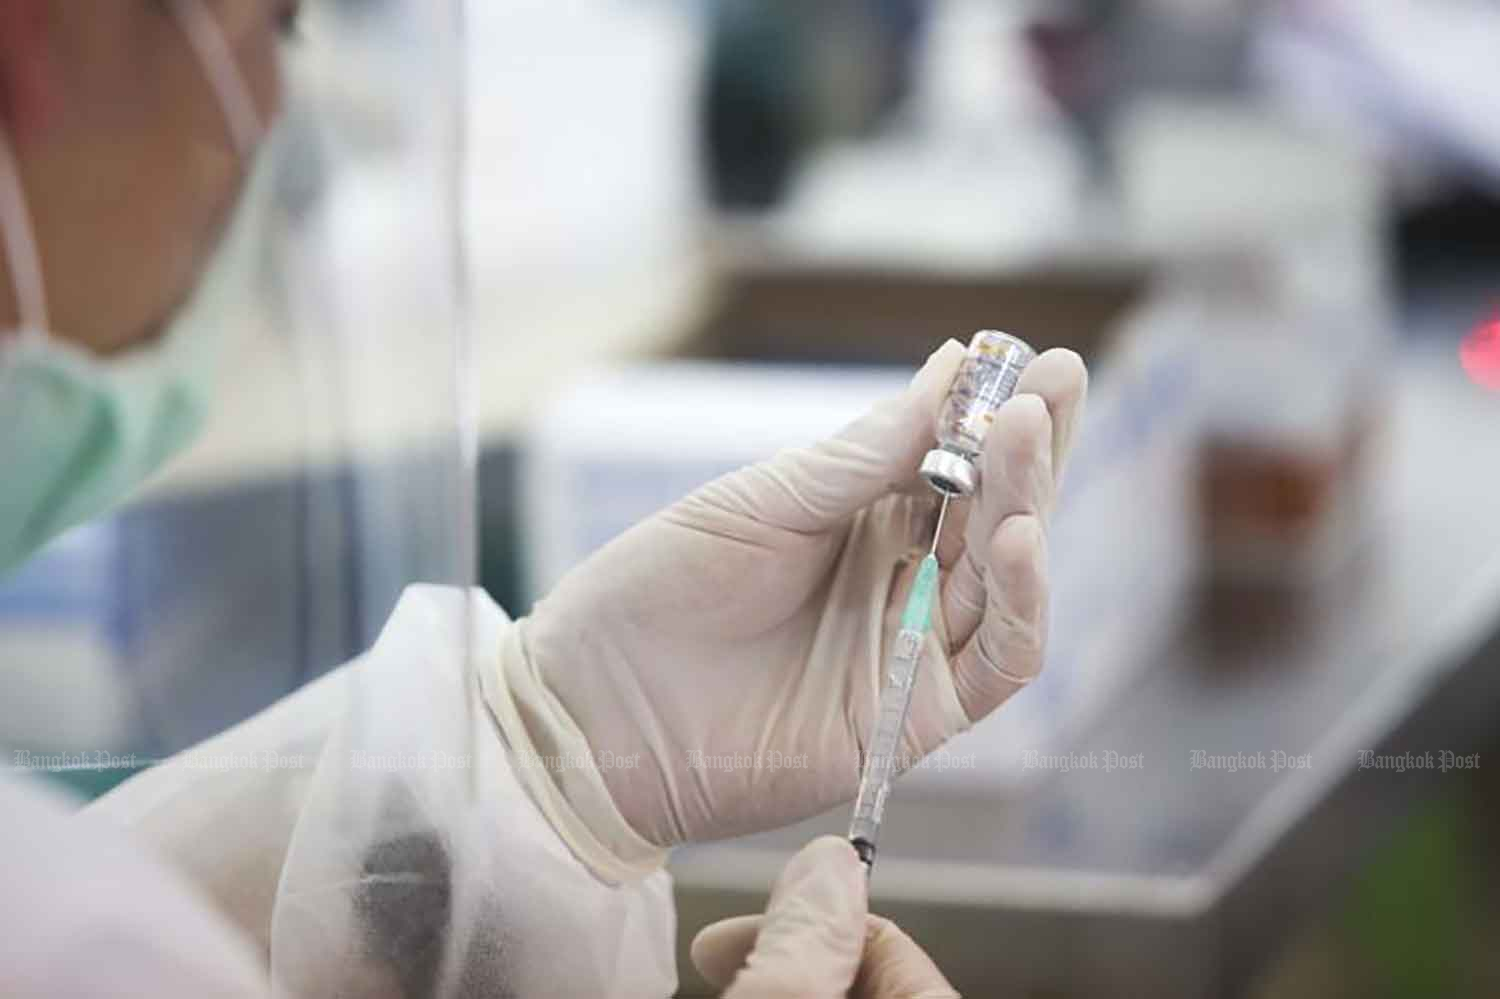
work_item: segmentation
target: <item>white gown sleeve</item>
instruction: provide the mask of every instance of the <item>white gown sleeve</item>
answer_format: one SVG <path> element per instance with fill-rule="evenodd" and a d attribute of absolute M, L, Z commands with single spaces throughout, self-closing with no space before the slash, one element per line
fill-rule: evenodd
<path fill-rule="evenodd" d="M 358 660 L 318 679 L 247 720 L 127 780 L 85 808 L 85 812 L 119 827 L 182 871 L 259 946 L 263 961 L 269 956 L 271 921 L 277 887 L 287 848 L 318 759 L 329 734 L 346 706 L 348 680 Z"/>
<path fill-rule="evenodd" d="M 546 995 L 667 996 L 676 986 L 671 881 L 664 871 L 618 887 L 601 882 L 571 854 L 517 780 L 506 746 L 479 696 L 464 696 L 467 650 L 497 650 L 511 622 L 482 592 L 421 585 L 407 590 L 371 652 L 230 730 L 125 783 L 88 809 L 95 816 L 122 825 L 191 877 L 258 944 L 278 989 L 293 995 Z"/>
<path fill-rule="evenodd" d="M 250 942 L 206 901 L 189 879 L 94 818 L 78 816 L 71 802 L 38 785 L 0 779 L 0 995 L 17 999 L 80 999 L 103 996 L 200 996 L 218 999 L 263 999 L 271 994 L 265 967 Z"/>

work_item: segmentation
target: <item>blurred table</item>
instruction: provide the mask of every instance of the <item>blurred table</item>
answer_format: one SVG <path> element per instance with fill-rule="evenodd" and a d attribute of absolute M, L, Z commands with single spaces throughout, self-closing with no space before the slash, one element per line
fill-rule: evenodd
<path fill-rule="evenodd" d="M 872 907 L 895 918 L 930 952 L 960 990 L 977 996 L 1034 989 L 1050 994 L 1223 995 L 1241 991 L 1283 937 L 1320 904 L 1402 815 L 1454 773 L 1361 768 L 1361 753 L 1474 753 L 1500 707 L 1500 397 L 1466 383 L 1451 345 L 1423 345 L 1402 355 L 1390 383 L 1391 416 L 1381 445 L 1369 543 L 1319 594 L 1291 603 L 1234 642 L 1217 637 L 1193 617 L 1163 648 L 1120 650 L 1152 662 L 1095 724 L 1063 749 L 1093 763 L 1050 776 L 1008 800 L 931 787 L 893 794 L 872 884 Z M 846 808 L 784 831 L 680 851 L 674 858 L 682 942 L 709 920 L 763 908 L 764 893 L 789 853 L 818 833 L 844 831 Z M 1196 752 L 1264 762 L 1234 771 L 1193 765 Z M 1138 756 L 1140 769 L 1105 769 L 1107 760 Z"/>

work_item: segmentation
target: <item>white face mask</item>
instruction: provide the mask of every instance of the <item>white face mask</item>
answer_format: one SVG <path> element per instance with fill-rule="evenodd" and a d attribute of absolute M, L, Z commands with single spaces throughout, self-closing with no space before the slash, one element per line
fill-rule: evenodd
<path fill-rule="evenodd" d="M 56 534 L 104 510 L 136 486 L 191 440 L 206 415 L 211 386 L 212 324 L 219 320 L 221 299 L 241 287 L 241 270 L 254 259 L 270 190 L 266 157 L 252 170 L 228 233 L 193 297 L 156 343 L 102 360 L 50 333 L 40 261 L 14 155 L 7 138 L 0 132 L 0 229 L 15 288 L 20 329 L 0 332 L 0 573 L 15 565 Z M 250 163 L 263 133 L 250 93 L 216 21 L 199 0 L 174 0 L 172 9 L 221 106 L 232 139 L 242 159 Z"/>

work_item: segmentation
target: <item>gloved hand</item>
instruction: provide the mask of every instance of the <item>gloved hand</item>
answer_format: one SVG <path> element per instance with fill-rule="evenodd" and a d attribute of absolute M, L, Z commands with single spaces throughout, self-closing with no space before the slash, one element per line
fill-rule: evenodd
<path fill-rule="evenodd" d="M 499 668 L 484 676 L 485 697 L 517 759 L 521 779 L 574 851 L 605 879 L 625 881 L 661 865 L 666 846 L 778 827 L 820 812 L 855 796 L 864 741 L 877 706 L 883 657 L 934 524 L 938 498 L 915 473 L 922 455 L 933 446 L 938 409 L 963 355 L 963 345 L 950 340 L 930 358 L 903 394 L 879 405 L 829 441 L 787 452 L 720 478 L 626 532 L 576 568 L 505 637 Z M 991 425 L 976 497 L 952 504 L 938 554 L 943 573 L 941 598 L 915 686 L 903 743 L 911 764 L 998 706 L 1035 675 L 1041 664 L 1046 619 L 1045 524 L 1084 400 L 1087 374 L 1076 353 L 1052 349 L 1034 360 Z"/>
<path fill-rule="evenodd" d="M 835 836 L 818 838 L 793 857 L 779 877 L 764 915 L 735 917 L 708 926 L 692 941 L 691 958 L 697 970 L 716 988 L 727 989 L 724 999 L 803 999 L 807 997 L 851 997 L 861 999 L 957 999 L 958 995 L 923 950 L 891 921 L 868 914 L 866 872 L 849 844 Z"/>

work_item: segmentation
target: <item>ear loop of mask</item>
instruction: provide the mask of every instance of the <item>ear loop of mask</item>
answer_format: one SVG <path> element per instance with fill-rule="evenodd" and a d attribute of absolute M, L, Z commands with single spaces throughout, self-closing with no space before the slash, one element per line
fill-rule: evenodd
<path fill-rule="evenodd" d="M 48 317 L 40 257 L 35 238 L 34 230 L 21 183 L 18 164 L 8 135 L 0 127 L 0 232 L 14 290 L 20 337 L 41 339 L 48 327 Z"/>
<path fill-rule="evenodd" d="M 265 130 L 249 87 L 240 71 L 232 50 L 218 22 L 200 0 L 172 0 L 171 9 L 221 107 L 231 139 L 242 162 L 250 161 Z"/>

